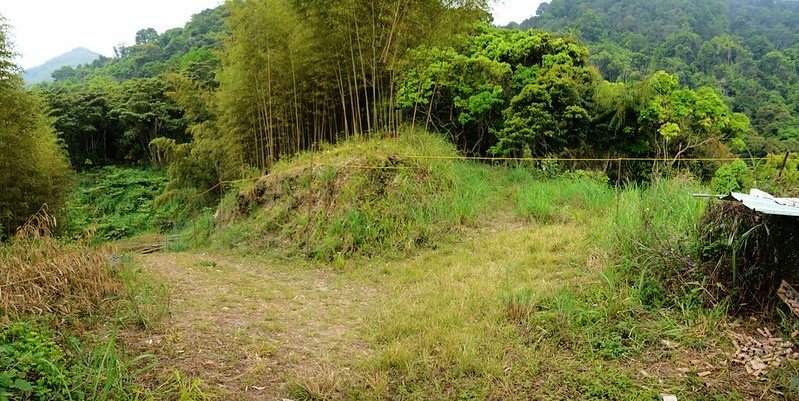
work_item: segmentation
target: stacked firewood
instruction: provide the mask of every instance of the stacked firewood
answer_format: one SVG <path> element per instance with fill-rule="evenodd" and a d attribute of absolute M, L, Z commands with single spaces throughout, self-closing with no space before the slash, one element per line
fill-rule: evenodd
<path fill-rule="evenodd" d="M 785 303 L 790 309 L 793 313 L 799 316 L 799 294 L 790 284 L 783 280 L 780 287 L 778 290 L 778 295 Z"/>
<path fill-rule="evenodd" d="M 784 362 L 788 360 L 799 360 L 799 353 L 794 348 L 794 344 L 774 335 L 766 328 L 757 330 L 760 336 L 756 338 L 745 334 L 739 334 L 731 333 L 736 348 L 736 352 L 733 357 L 733 362 L 744 366 L 747 372 L 751 375 L 757 378 L 766 374 L 770 369 L 778 367 Z"/>

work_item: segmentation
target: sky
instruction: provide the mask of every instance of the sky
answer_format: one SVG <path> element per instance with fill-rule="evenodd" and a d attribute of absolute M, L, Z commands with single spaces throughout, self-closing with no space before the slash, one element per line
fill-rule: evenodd
<path fill-rule="evenodd" d="M 52 58 L 78 47 L 84 47 L 107 56 L 112 56 L 114 47 L 120 44 L 133 44 L 137 30 L 150 27 L 154 28 L 160 33 L 170 28 L 181 27 L 197 12 L 219 5 L 223 0 L 18 0 L 1 0 L 0 13 L 12 27 L 11 32 L 16 52 L 20 55 L 17 61 L 23 68 L 30 68 L 41 64 Z M 496 25 L 505 25 L 512 21 L 521 22 L 534 14 L 542 0 L 496 0 L 493 8 Z"/>
<path fill-rule="evenodd" d="M 493 7 L 494 21 L 495 24 L 502 26 L 506 25 L 511 22 L 515 22 L 520 23 L 533 16 L 536 12 L 540 4 L 546 2 L 543 0 L 494 0 L 496 1 Z"/>

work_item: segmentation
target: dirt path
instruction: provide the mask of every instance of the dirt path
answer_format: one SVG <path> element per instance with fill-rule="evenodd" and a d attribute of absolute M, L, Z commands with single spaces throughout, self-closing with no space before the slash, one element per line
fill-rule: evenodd
<path fill-rule="evenodd" d="M 223 399 L 258 400 L 272 400 L 291 391 L 291 383 L 296 378 L 314 377 L 326 386 L 334 385 L 339 372 L 347 369 L 347 361 L 359 359 L 367 350 L 356 334 L 364 323 L 365 311 L 369 309 L 378 293 L 375 289 L 344 278 L 334 272 L 293 264 L 289 266 L 276 262 L 222 255 L 181 253 L 141 256 L 139 261 L 145 269 L 169 284 L 172 296 L 170 308 L 171 316 L 160 329 L 134 341 L 133 348 L 158 355 L 165 374 L 178 370 L 220 391 Z"/>
<path fill-rule="evenodd" d="M 464 352 L 462 345 L 504 347 L 496 330 L 506 328 L 496 322 L 505 313 L 501 297 L 507 286 L 532 285 L 539 291 L 548 292 L 588 280 L 579 227 L 566 224 L 535 226 L 517 224 L 468 233 L 461 240 L 399 260 L 360 260 L 336 273 L 335 267 L 294 260 L 285 262 L 272 258 L 227 254 L 159 253 L 137 257 L 137 263 L 153 276 L 167 284 L 171 293 L 170 316 L 156 329 L 126 334 L 128 348 L 135 354 L 154 354 L 160 359 L 158 382 L 178 371 L 186 378 L 197 378 L 222 400 L 264 400 L 305 399 L 304 395 L 326 399 L 345 399 L 352 385 L 380 398 L 380 387 L 392 381 L 393 371 L 406 362 L 426 360 L 423 354 L 450 353 L 456 356 Z M 504 358 L 500 349 L 495 354 L 479 356 L 492 363 Z M 404 354 L 411 360 L 394 360 Z"/>
<path fill-rule="evenodd" d="M 607 262 L 584 224 L 573 222 L 505 225 L 489 230 L 465 233 L 459 240 L 400 259 L 362 259 L 350 262 L 338 272 L 337 266 L 227 254 L 163 253 L 138 257 L 138 263 L 155 277 L 167 283 L 171 292 L 170 316 L 158 329 L 123 333 L 132 355 L 153 354 L 160 358 L 158 384 L 175 372 L 200 381 L 219 400 L 383 399 L 653 399 L 653 394 L 680 394 L 682 399 L 692 399 L 709 392 L 719 399 L 744 399 L 733 395 L 763 393 L 763 388 L 750 386 L 744 372 L 729 364 L 729 340 L 722 334 L 727 320 L 705 314 L 688 319 L 665 311 L 649 312 L 631 301 L 623 286 L 604 293 L 603 270 Z M 593 304 L 580 301 L 582 290 Z M 629 356 L 615 356 L 604 352 L 627 352 Z"/>

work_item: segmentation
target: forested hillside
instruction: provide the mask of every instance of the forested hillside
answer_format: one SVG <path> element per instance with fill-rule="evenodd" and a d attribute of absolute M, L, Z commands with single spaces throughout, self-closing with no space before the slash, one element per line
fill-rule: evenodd
<path fill-rule="evenodd" d="M 521 28 L 532 28 L 572 34 L 591 47 L 593 61 L 609 81 L 632 81 L 658 70 L 664 70 L 680 77 L 680 82 L 694 88 L 709 85 L 719 89 L 734 111 L 748 115 L 758 135 L 750 135 L 747 139 L 748 151 L 755 155 L 786 149 L 799 151 L 799 3 L 794 1 L 770 0 L 714 0 L 700 1 L 678 0 L 554 0 L 539 7 L 537 16 L 521 23 Z"/>
<path fill-rule="evenodd" d="M 52 73 L 64 67 L 77 67 L 86 64 L 90 64 L 103 56 L 85 48 L 77 48 L 68 52 L 49 60 L 41 65 L 30 69 L 25 72 L 23 76 L 24 80 L 27 85 L 31 85 L 44 82 L 50 82 L 53 80 Z"/>
<path fill-rule="evenodd" d="M 118 47 L 114 58 L 102 57 L 90 64 L 73 67 L 63 67 L 53 73 L 54 83 L 39 85 L 33 89 L 44 97 L 52 110 L 56 128 L 67 146 L 73 166 L 80 169 L 109 164 L 156 164 L 161 161 L 150 151 L 150 141 L 160 137 L 183 141 L 189 139 L 186 129 L 189 123 L 184 112 L 168 94 L 181 84 L 183 78 L 189 78 L 196 83 L 213 87 L 215 72 L 219 66 L 227 12 L 224 6 L 199 12 L 182 28 L 171 29 L 160 34 L 151 28 L 137 31 L 135 45 Z"/>
<path fill-rule="evenodd" d="M 314 147 L 363 134 L 394 133 L 404 126 L 439 132 L 451 138 L 463 153 L 479 156 L 655 157 L 675 166 L 685 157 L 728 157 L 759 141 L 747 117 L 734 111 L 712 87 L 713 82 L 691 82 L 655 68 L 637 70 L 633 62 L 625 64 L 625 82 L 614 83 L 620 76 L 610 71 L 608 81 L 590 62 L 588 49 L 572 37 L 542 32 L 525 32 L 489 28 L 485 2 L 466 0 L 447 5 L 434 1 L 411 5 L 368 2 L 301 4 L 266 0 L 237 2 L 198 14 L 185 27 L 160 34 L 149 28 L 138 32 L 136 45 L 117 49 L 117 56 L 74 69 L 67 67 L 55 73 L 56 83 L 36 88 L 48 101 L 76 169 L 103 164 L 170 164 L 170 194 L 222 195 L 227 181 L 239 179 L 254 171 L 268 171 L 277 160 Z M 625 167 L 625 178 L 639 180 L 648 176 L 652 168 L 642 163 Z M 694 164 L 688 167 L 708 179 L 718 164 Z"/>

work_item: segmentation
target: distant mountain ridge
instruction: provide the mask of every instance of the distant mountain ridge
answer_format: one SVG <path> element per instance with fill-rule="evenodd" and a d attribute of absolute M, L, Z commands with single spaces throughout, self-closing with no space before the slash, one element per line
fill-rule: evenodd
<path fill-rule="evenodd" d="M 52 73 L 65 66 L 74 67 L 85 64 L 89 64 L 103 56 L 86 48 L 80 47 L 49 60 L 43 64 L 26 71 L 23 77 L 26 84 L 31 85 L 44 82 L 53 82 Z"/>

